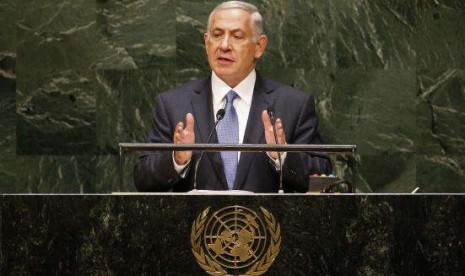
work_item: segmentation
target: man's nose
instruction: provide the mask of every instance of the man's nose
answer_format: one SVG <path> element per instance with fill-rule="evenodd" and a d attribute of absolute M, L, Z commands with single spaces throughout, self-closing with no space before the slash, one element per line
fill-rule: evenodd
<path fill-rule="evenodd" d="M 224 36 L 224 37 L 221 42 L 220 47 L 220 48 L 222 51 L 226 51 L 230 49 L 231 45 L 230 44 L 230 37 L 228 36 Z"/>

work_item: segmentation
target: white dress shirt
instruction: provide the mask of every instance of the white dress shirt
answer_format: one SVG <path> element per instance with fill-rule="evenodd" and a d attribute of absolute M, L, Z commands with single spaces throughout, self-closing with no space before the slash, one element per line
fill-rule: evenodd
<path fill-rule="evenodd" d="M 234 100 L 233 104 L 237 114 L 238 120 L 239 133 L 238 135 L 239 139 L 238 143 L 241 144 L 243 143 L 244 136 L 248 118 L 251 106 L 253 93 L 256 79 L 256 73 L 253 69 L 252 72 L 234 88 L 230 87 L 213 72 L 211 80 L 212 84 L 213 104 L 213 114 L 217 114 L 217 111 L 225 107 L 226 103 L 226 95 L 230 90 L 234 90 L 239 96 Z M 240 158 L 240 151 L 237 157 Z M 218 123 L 221 124 L 221 121 Z"/>

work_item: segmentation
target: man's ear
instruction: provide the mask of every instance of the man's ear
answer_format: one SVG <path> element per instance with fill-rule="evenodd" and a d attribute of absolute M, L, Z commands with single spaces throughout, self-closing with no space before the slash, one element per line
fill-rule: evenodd
<path fill-rule="evenodd" d="M 266 35 L 261 35 L 256 43 L 255 50 L 255 57 L 256 59 L 260 58 L 263 54 L 266 48 L 267 44 L 267 40 L 268 40 Z"/>
<path fill-rule="evenodd" d="M 208 33 L 204 33 L 204 40 L 205 50 L 207 47 L 208 37 Z"/>

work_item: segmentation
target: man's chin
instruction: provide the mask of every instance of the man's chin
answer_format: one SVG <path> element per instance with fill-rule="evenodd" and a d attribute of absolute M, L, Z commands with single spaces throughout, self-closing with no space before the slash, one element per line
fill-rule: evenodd
<path fill-rule="evenodd" d="M 216 66 L 215 68 L 215 72 L 217 72 L 217 74 L 221 74 L 228 75 L 232 74 L 236 71 L 234 67 L 232 66 Z"/>
<path fill-rule="evenodd" d="M 232 70 L 228 70 L 223 68 L 219 69 L 214 70 L 216 75 L 221 78 L 221 79 L 234 77 L 237 73 Z"/>

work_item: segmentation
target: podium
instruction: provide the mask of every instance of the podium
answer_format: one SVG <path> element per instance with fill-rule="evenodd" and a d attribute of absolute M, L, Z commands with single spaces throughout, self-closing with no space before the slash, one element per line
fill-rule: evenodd
<path fill-rule="evenodd" d="M 216 244 L 210 233 L 221 233 L 221 226 L 197 234 L 199 222 L 213 220 L 211 215 L 221 210 L 226 211 L 217 213 L 219 218 L 233 210 L 251 211 L 262 217 L 265 209 L 271 216 L 263 219 L 264 229 L 271 229 L 272 235 L 280 238 L 279 250 L 272 263 L 265 258 L 263 264 L 270 264 L 265 275 L 351 275 L 359 274 L 406 275 L 458 275 L 464 272 L 465 240 L 465 200 L 463 195 L 443 194 L 352 194 L 330 195 L 282 194 L 269 195 L 187 194 L 162 194 L 87 195 L 1 195 L 1 258 L 3 275 L 29 274 L 36 275 L 90 275 L 103 274 L 126 275 L 206 275 L 205 268 L 201 266 L 194 252 L 200 252 L 194 243 L 206 233 L 210 236 L 202 246 L 204 254 L 221 266 L 225 267 L 213 253 L 207 252 L 209 244 Z M 266 243 L 263 253 L 276 253 L 277 244 L 275 238 L 272 251 Z M 235 245 L 222 243 L 216 250 L 232 250 Z M 264 257 L 250 245 L 259 262 Z M 207 262 L 207 266 L 219 271 L 219 267 Z M 237 260 L 247 258 L 237 251 Z M 258 220 L 252 217 L 248 222 L 260 224 Z M 240 271 L 247 272 L 252 267 L 248 266 Z M 208 208 L 206 219 L 202 216 Z M 225 241 L 231 237 L 223 236 Z M 257 229 L 256 236 L 261 237 Z M 228 273 L 232 270 L 225 268 Z"/>

